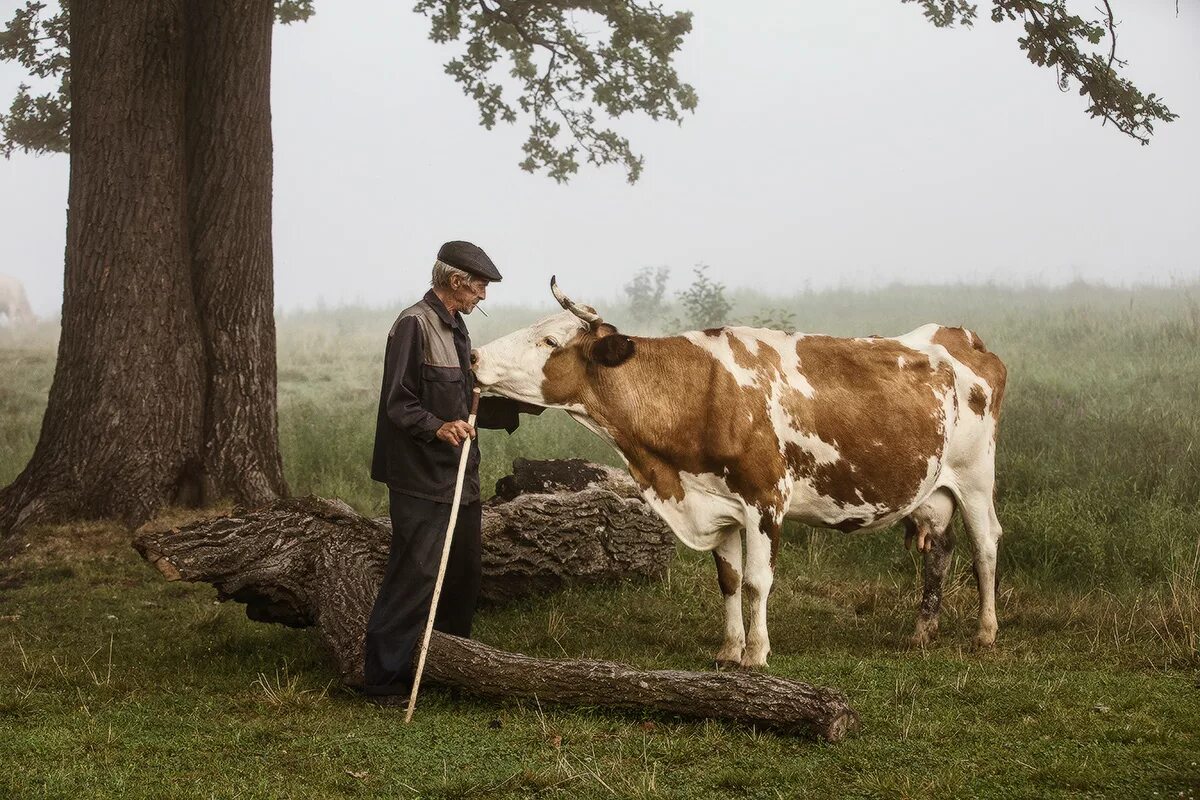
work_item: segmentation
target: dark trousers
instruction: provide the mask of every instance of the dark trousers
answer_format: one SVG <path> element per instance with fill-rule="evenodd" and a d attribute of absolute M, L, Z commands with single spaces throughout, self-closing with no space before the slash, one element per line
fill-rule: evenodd
<path fill-rule="evenodd" d="M 365 640 L 364 692 L 371 694 L 408 694 L 411 688 L 416 655 L 428 616 L 452 506 L 389 491 L 390 511 L 393 532 L 388 565 L 368 622 Z M 477 501 L 460 507 L 447 568 L 434 625 L 436 630 L 463 637 L 469 637 L 480 586 L 481 570 L 480 552 L 481 504 Z"/>

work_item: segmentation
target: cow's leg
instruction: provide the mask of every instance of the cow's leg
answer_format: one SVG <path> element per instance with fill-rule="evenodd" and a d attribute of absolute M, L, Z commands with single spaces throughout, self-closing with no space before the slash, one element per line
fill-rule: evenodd
<path fill-rule="evenodd" d="M 947 529 L 939 533 L 930 530 L 926 535 L 926 548 L 923 554 L 923 590 L 916 622 L 915 631 L 909 642 L 915 646 L 924 646 L 936 638 L 939 626 L 943 582 L 950 563 L 954 542 L 953 532 Z"/>
<path fill-rule="evenodd" d="M 924 646 L 936 637 L 938 630 L 943 581 L 950 563 L 954 540 L 951 528 L 954 509 L 953 497 L 946 489 L 940 489 L 934 493 L 904 521 L 909 533 L 906 538 L 915 539 L 923 557 L 923 591 L 916 622 L 915 632 L 910 641 L 914 646 Z"/>
<path fill-rule="evenodd" d="M 748 526 L 746 532 L 746 569 L 744 581 L 745 591 L 749 605 L 749 629 L 746 649 L 741 663 L 744 668 L 754 669 L 765 667 L 770 651 L 769 636 L 767 626 L 767 601 L 773 581 L 774 555 L 778 540 L 779 524 L 764 520 L 761 526 Z"/>
<path fill-rule="evenodd" d="M 742 553 L 741 530 L 735 529 L 726 532 L 718 545 L 713 551 L 719 586 L 724 598 L 725 612 L 724 641 L 714 660 L 717 669 L 735 668 L 741 664 L 745 646 L 745 632 L 743 620 L 741 596 L 742 574 Z"/>
<path fill-rule="evenodd" d="M 961 512 L 966 529 L 971 538 L 974 549 L 974 569 L 980 601 L 978 630 L 974 640 L 977 647 L 989 647 L 994 645 L 998 628 L 995 609 L 998 541 L 1003 533 L 993 505 L 991 487 L 986 491 L 964 493 L 960 499 Z"/>

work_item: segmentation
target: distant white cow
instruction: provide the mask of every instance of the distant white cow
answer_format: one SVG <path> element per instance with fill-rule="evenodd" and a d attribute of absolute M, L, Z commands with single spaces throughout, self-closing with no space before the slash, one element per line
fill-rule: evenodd
<path fill-rule="evenodd" d="M 36 318 L 30 306 L 23 286 L 19 280 L 14 277 L 4 275 L 0 275 L 0 317 L 7 317 L 8 322 L 12 324 L 31 324 L 35 322 Z"/>

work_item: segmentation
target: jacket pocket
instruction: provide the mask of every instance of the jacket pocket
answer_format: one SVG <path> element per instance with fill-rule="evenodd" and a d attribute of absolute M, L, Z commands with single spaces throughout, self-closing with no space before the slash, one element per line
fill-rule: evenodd
<path fill-rule="evenodd" d="M 422 381 L 447 382 L 456 382 L 461 383 L 464 378 L 463 371 L 458 367 L 450 367 L 436 366 L 428 364 L 422 364 L 421 369 Z"/>
<path fill-rule="evenodd" d="M 468 409 L 466 395 L 465 377 L 462 370 L 456 367 L 443 367 L 423 364 L 421 370 L 422 383 L 421 400 L 422 406 L 428 411 L 443 420 L 450 421 L 467 418 Z"/>

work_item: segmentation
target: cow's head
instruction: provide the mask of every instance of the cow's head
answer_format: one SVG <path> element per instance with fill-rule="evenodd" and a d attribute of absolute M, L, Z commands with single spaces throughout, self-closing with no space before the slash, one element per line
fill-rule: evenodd
<path fill-rule="evenodd" d="M 565 310 L 494 341 L 475 351 L 473 355 L 473 368 L 479 383 L 487 390 L 522 401 L 545 406 L 569 406 L 577 404 L 582 383 L 599 368 L 617 367 L 634 354 L 634 342 L 602 319 L 593 307 L 573 302 L 563 294 L 552 276 L 551 290 L 555 298 Z"/>

